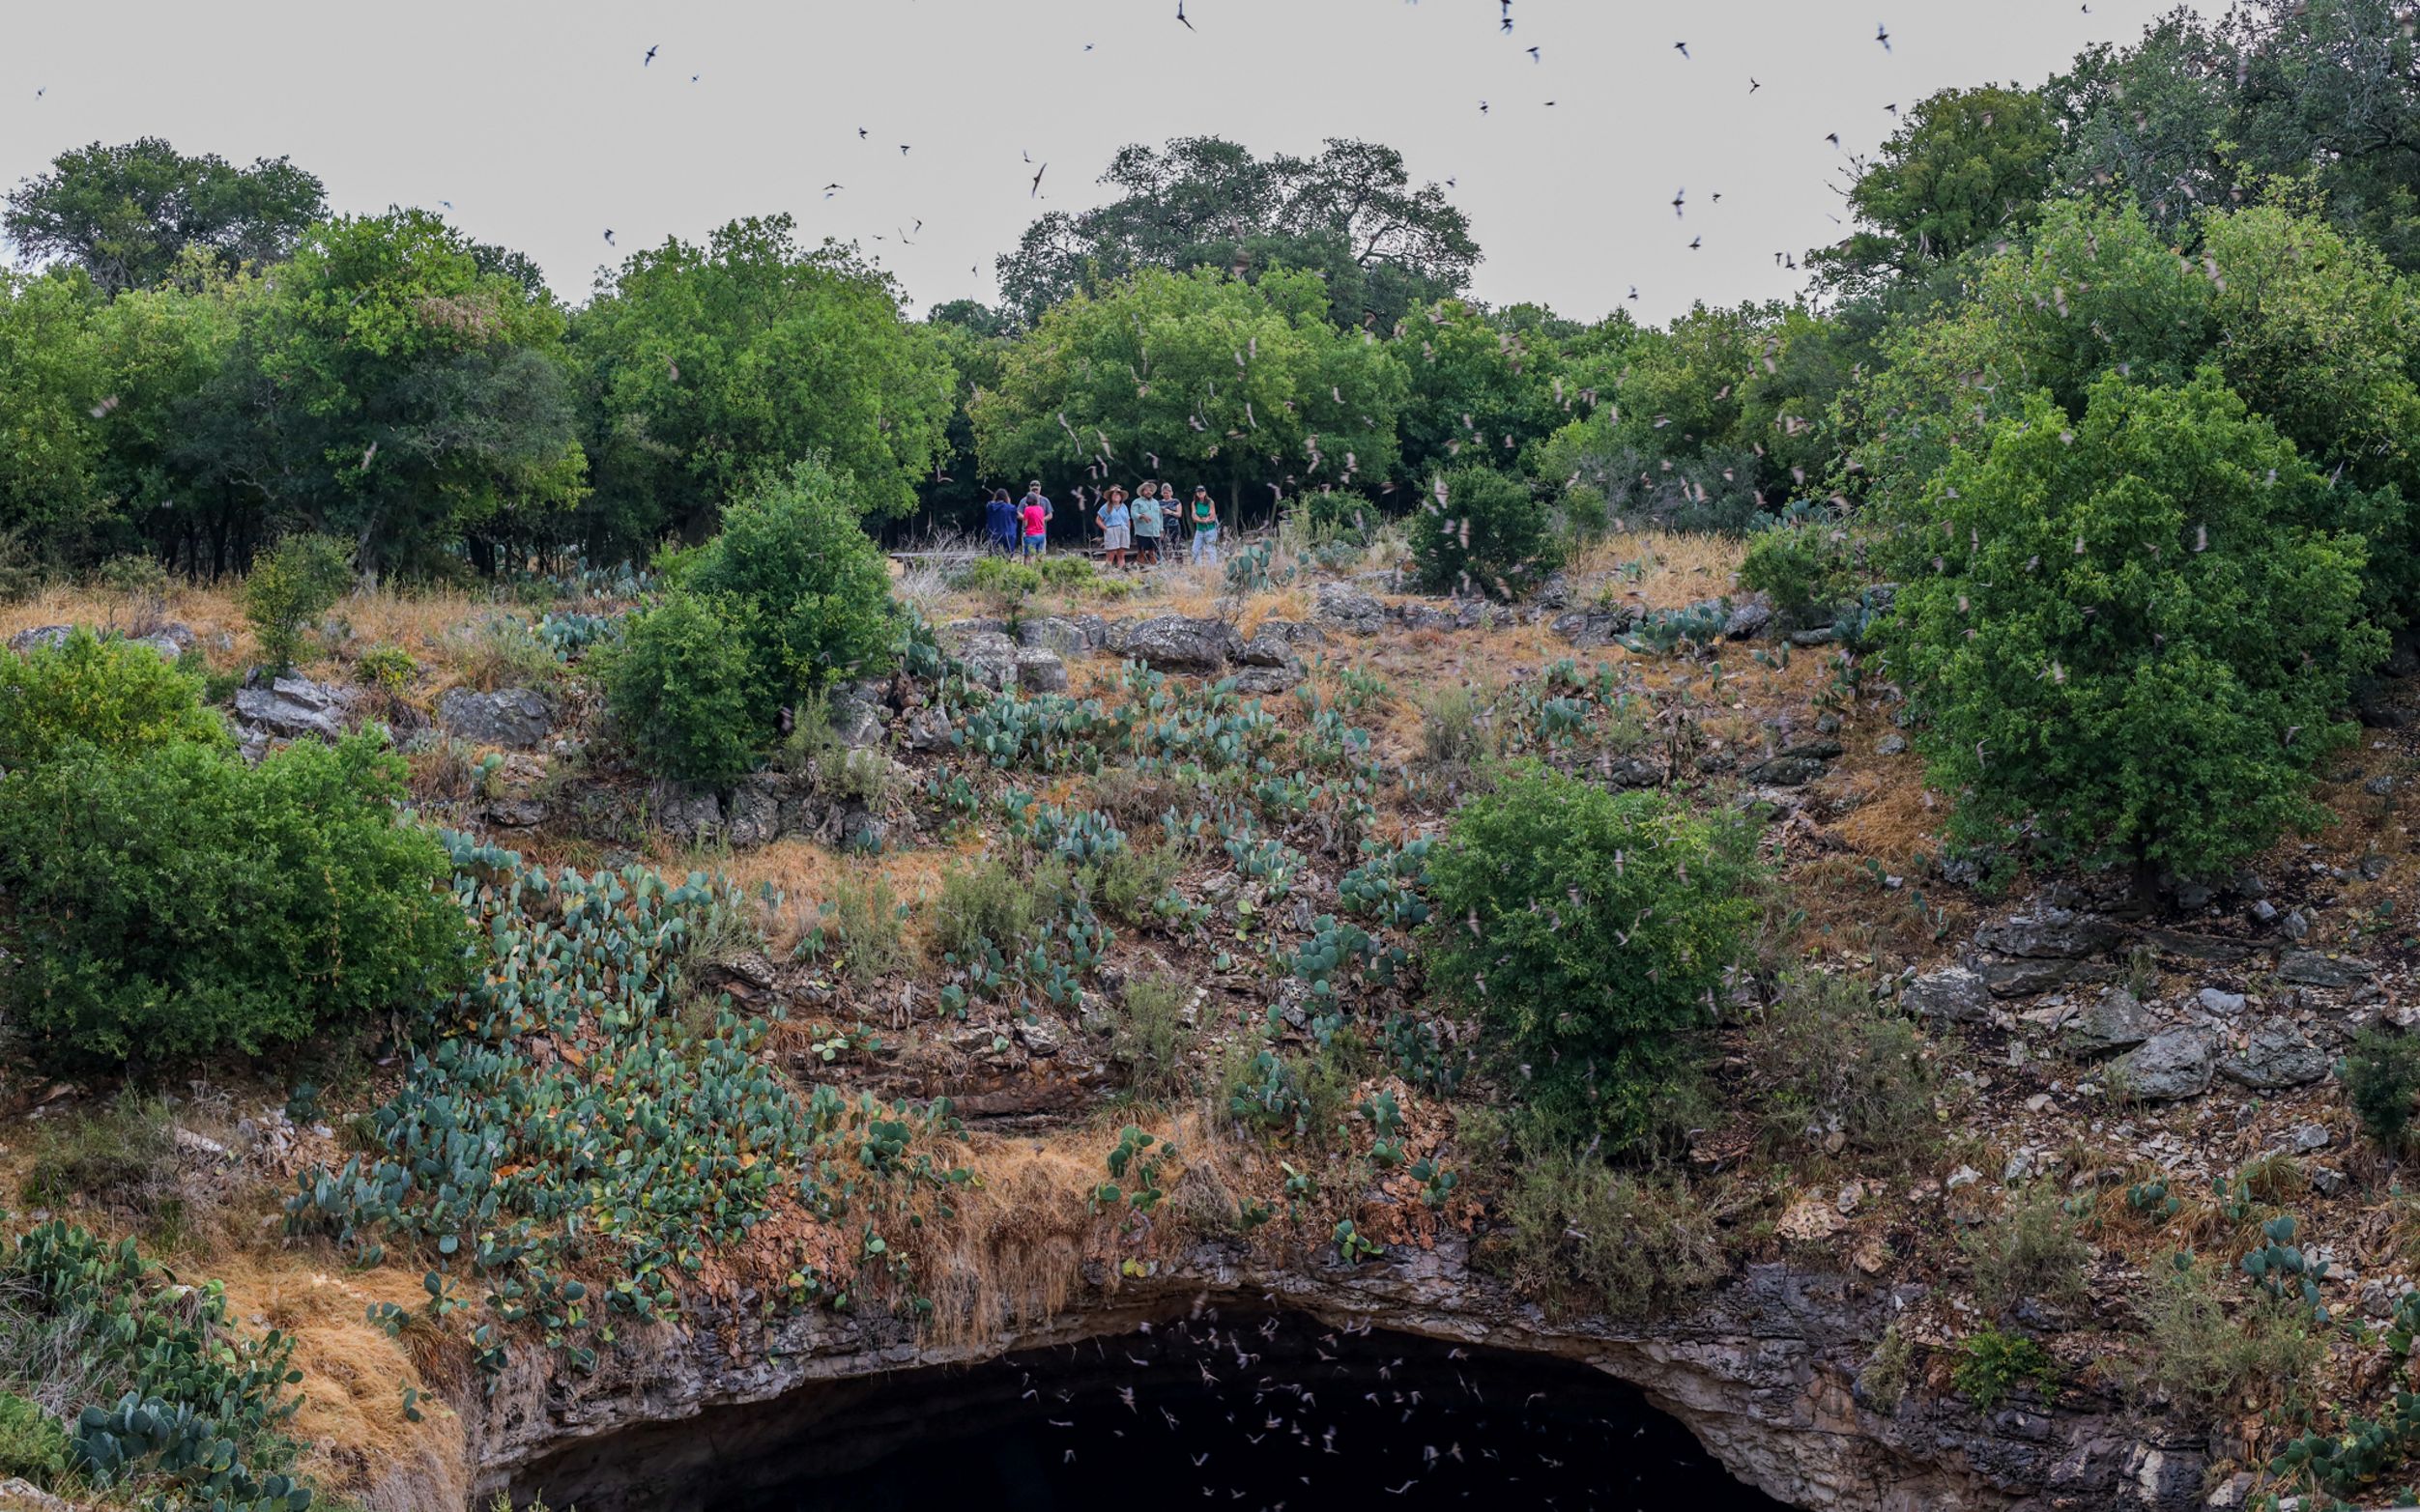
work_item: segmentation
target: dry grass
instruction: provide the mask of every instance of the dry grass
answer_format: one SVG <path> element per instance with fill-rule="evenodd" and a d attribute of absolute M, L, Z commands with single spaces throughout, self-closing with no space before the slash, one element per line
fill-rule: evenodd
<path fill-rule="evenodd" d="M 468 1503 L 469 1474 L 462 1424 L 442 1401 L 429 1399 L 433 1376 L 451 1377 L 452 1343 L 431 1330 L 410 1328 L 394 1339 L 365 1319 L 367 1307 L 383 1300 L 413 1310 L 426 1301 L 418 1280 L 399 1268 L 337 1272 L 317 1269 L 306 1254 L 228 1252 L 214 1257 L 211 1270 L 224 1282 L 232 1315 L 251 1327 L 281 1329 L 295 1338 L 302 1402 L 289 1430 L 306 1447 L 302 1469 L 324 1488 L 349 1498 L 370 1512 L 405 1512 Z M 402 1389 L 409 1384 L 422 1389 L 421 1422 L 412 1423 L 403 1416 Z"/>
<path fill-rule="evenodd" d="M 1578 599 L 1603 583 L 1611 586 L 1613 596 L 1655 609 L 1676 609 L 1703 599 L 1737 592 L 1736 573 L 1745 551 L 1745 540 L 1713 534 L 1641 530 L 1614 532 L 1592 542 L 1576 556 L 1567 569 Z M 1646 568 L 1633 584 L 1619 570 L 1635 562 Z"/>
<path fill-rule="evenodd" d="M 671 851 L 649 857 L 649 864 L 667 872 L 706 871 L 739 885 L 753 900 L 767 883 L 783 897 L 781 907 L 762 920 L 770 952 L 785 956 L 803 938 L 818 904 L 831 898 L 844 875 L 865 882 L 877 874 L 886 880 L 902 901 L 916 905 L 936 893 L 943 871 L 984 854 L 984 833 L 969 829 L 955 846 L 931 845 L 871 857 L 840 853 L 816 842 L 792 837 L 739 853 Z M 910 943 L 921 944 L 922 909 L 918 906 L 909 921 Z"/>

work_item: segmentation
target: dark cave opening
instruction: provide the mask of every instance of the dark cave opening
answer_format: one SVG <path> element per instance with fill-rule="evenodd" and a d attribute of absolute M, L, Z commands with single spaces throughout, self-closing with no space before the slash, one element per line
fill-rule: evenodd
<path fill-rule="evenodd" d="M 1347 1331 L 1298 1314 L 1204 1311 L 1127 1334 L 1009 1355 L 974 1366 L 919 1368 L 824 1384 L 574 1445 L 515 1477 L 516 1498 L 542 1494 L 550 1506 L 603 1512 L 859 1512 L 866 1507 L 975 1506 L 1012 1512 L 1068 1512 L 1137 1502 L 1269 1511 L 1350 1504 L 1401 1508 L 1464 1507 L 1510 1496 L 1525 1506 L 1626 1512 L 1688 1503 L 1704 1512 L 1786 1512 L 1782 1504 L 1731 1478 L 1678 1421 L 1651 1407 L 1636 1389 L 1581 1362 L 1374 1330 Z"/>

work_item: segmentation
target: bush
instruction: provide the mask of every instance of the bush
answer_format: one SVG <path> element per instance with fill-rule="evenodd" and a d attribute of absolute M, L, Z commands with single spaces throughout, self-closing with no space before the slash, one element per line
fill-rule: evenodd
<path fill-rule="evenodd" d="M 0 777 L 0 901 L 21 959 L 0 982 L 12 1027 L 48 1063 L 148 1062 L 235 1048 L 248 1053 L 301 1038 L 324 1023 L 356 1018 L 449 990 L 463 976 L 471 938 L 461 911 L 443 887 L 451 870 L 435 837 L 401 819 L 393 806 L 405 796 L 402 762 L 363 735 L 331 746 L 302 741 L 251 766 L 197 744 L 171 745 L 126 758 L 76 749 L 52 765 Z"/>
<path fill-rule="evenodd" d="M 0 1479 L 20 1478 L 45 1490 L 66 1480 L 71 1468 L 70 1440 L 61 1422 L 22 1396 L 0 1390 Z"/>
<path fill-rule="evenodd" d="M 772 744 L 785 712 L 834 681 L 887 666 L 896 639 L 885 559 L 864 528 L 842 477 L 812 459 L 730 506 L 721 534 L 672 563 L 677 585 L 656 608 L 633 618 L 621 648 L 611 656 L 604 675 L 608 701 L 644 759 L 663 775 L 685 781 L 721 782 L 736 776 Z"/>
<path fill-rule="evenodd" d="M 2159 871 L 2207 877 L 2325 814 L 2307 793 L 2312 765 L 2348 741 L 2353 727 L 2340 719 L 2352 679 L 2384 655 L 2385 632 L 2362 617 L 2363 540 L 2329 526 L 2346 496 L 2208 373 L 2187 388 L 2143 388 L 2113 374 L 2093 387 L 2077 422 L 2037 395 L 2023 417 L 1993 430 L 1987 450 L 1956 452 L 1926 493 L 1927 526 L 1900 533 L 1896 614 L 1884 626 L 1891 666 L 1924 719 L 1916 727 L 1935 789 L 1960 794 L 1959 838 L 1990 842 L 2007 822 L 2029 823 L 2052 848 L 2091 865 L 2128 864 L 2146 891 Z"/>
<path fill-rule="evenodd" d="M 1023 954 L 1037 941 L 1044 901 L 1036 889 L 998 859 L 990 858 L 943 872 L 932 915 L 933 946 L 965 963 L 982 959 L 981 946 L 987 941 L 1011 959 Z"/>
<path fill-rule="evenodd" d="M 1601 1133 L 1619 1147 L 1654 1133 L 1659 1108 L 1687 1070 L 1757 906 L 1750 897 L 1752 836 L 1737 815 L 1701 816 L 1660 792 L 1611 792 L 1531 762 L 1507 769 L 1495 791 L 1465 803 L 1430 862 L 1430 983 L 1478 1010 L 1486 1035 L 1539 1114 Z"/>
<path fill-rule="evenodd" d="M 101 642 L 80 627 L 62 643 L 19 653 L 0 647 L 0 772 L 45 765 L 79 744 L 106 756 L 132 756 L 176 744 L 190 744 L 213 750 L 232 750 L 232 741 L 217 714 L 201 706 L 201 680 L 178 666 L 164 662 L 153 647 L 121 641 Z"/>
<path fill-rule="evenodd" d="M 354 671 L 356 680 L 364 686 L 391 697 L 404 693 L 418 674 L 418 666 L 409 652 L 398 646 L 382 644 L 365 651 L 356 662 Z"/>
<path fill-rule="evenodd" d="M 245 615 L 253 628 L 266 665 L 277 670 L 289 669 L 301 655 L 302 631 L 335 604 L 352 582 L 351 548 L 338 538 L 309 533 L 288 537 L 254 561 L 241 593 Z"/>
<path fill-rule="evenodd" d="M 2031 1384 L 2046 1401 L 2056 1396 L 2057 1367 L 2045 1350 L 2033 1340 L 1988 1327 L 1971 1337 L 1951 1374 L 1954 1385 L 1981 1412 L 1987 1412 L 2022 1386 Z"/>
<path fill-rule="evenodd" d="M 2278 1401 L 2304 1384 L 2326 1353 L 2326 1334 L 2306 1304 L 2253 1293 L 2231 1311 L 2222 1285 L 2223 1269 L 2215 1271 L 2181 1255 L 2169 1267 L 2145 1306 L 2150 1352 L 2137 1384 L 2153 1387 L 2168 1399 L 2210 1412 L 2251 1400 Z"/>
<path fill-rule="evenodd" d="M 1181 1014 L 1193 993 L 1181 979 L 1158 976 L 1135 976 L 1127 982 L 1122 998 L 1120 1017 L 1111 1035 L 1110 1057 L 1128 1070 L 1129 1085 L 1137 1097 L 1146 1099 L 1164 1098 L 1186 1091 L 1188 1077 L 1184 1055 L 1184 1032 Z"/>
<path fill-rule="evenodd" d="M 1046 580 L 1038 564 L 1000 556 L 986 556 L 973 563 L 965 574 L 963 585 L 980 596 L 994 615 L 1014 626 L 1022 620 L 1027 599 L 1043 587 Z M 1045 560 L 1076 560 L 1081 558 L 1058 557 Z"/>
<path fill-rule="evenodd" d="M 651 609 L 632 616 L 622 644 L 602 655 L 601 681 L 620 733 L 649 769 L 677 781 L 720 784 L 741 775 L 753 765 L 756 746 L 751 710 L 756 670 L 740 625 L 749 616 L 747 606 L 726 599 L 675 591 Z"/>
<path fill-rule="evenodd" d="M 1745 1057 L 1759 1088 L 1767 1136 L 1772 1142 L 1819 1144 L 1835 1132 L 1853 1149 L 1902 1161 L 1929 1150 L 1938 1140 L 1934 1103 L 1940 1081 L 1912 1024 L 1882 1007 L 1860 982 L 1812 973 L 1785 981 L 1773 1005 L 1748 1026 Z"/>
<path fill-rule="evenodd" d="M 1509 1226 L 1505 1248 L 1494 1257 L 1494 1266 L 1555 1317 L 1593 1310 L 1618 1320 L 1632 1322 L 1683 1309 L 1727 1277 L 1732 1266 L 1713 1204 L 1685 1178 L 1613 1173 L 1590 1155 L 1557 1145 L 1551 1132 L 1538 1145 L 1534 1128 L 1520 1145 L 1498 1201 Z"/>
<path fill-rule="evenodd" d="M 1520 479 L 1481 468 L 1463 468 L 1443 475 L 1443 500 L 1432 498 L 1412 522 L 1411 546 L 1422 587 L 1429 591 L 1479 593 L 1502 599 L 1515 599 L 1562 563 L 1562 549 L 1551 534 L 1548 512 Z"/>
<path fill-rule="evenodd" d="M 2369 1137 L 2390 1152 L 2401 1148 L 2412 1118 L 2415 1093 L 2420 1093 L 2420 1040 L 2370 1027 L 2358 1033 L 2341 1067 L 2341 1075 L 2349 1100 Z"/>
<path fill-rule="evenodd" d="M 1766 593 L 1783 629 L 1794 630 L 1830 625 L 1844 607 L 1858 597 L 1858 577 L 1843 529 L 1824 520 L 1797 520 L 1753 534 L 1739 568 L 1742 587 Z"/>
<path fill-rule="evenodd" d="M 2029 1299 L 2062 1306 L 2082 1302 L 2089 1295 L 2083 1271 L 2093 1252 L 2078 1233 L 2077 1221 L 2054 1191 L 2046 1187 L 2021 1199 L 2015 1209 L 1991 1225 L 1960 1237 L 1970 1256 L 1977 1298 L 1992 1313 L 2006 1313 Z"/>

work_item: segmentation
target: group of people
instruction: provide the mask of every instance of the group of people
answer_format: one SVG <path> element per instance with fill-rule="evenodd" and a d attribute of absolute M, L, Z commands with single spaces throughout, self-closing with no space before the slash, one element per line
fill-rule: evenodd
<path fill-rule="evenodd" d="M 1102 494 L 1092 521 L 1100 532 L 1107 561 L 1112 568 L 1156 564 L 1162 559 L 1163 542 L 1181 533 L 1187 540 L 1189 561 L 1218 563 L 1219 511 L 1206 487 L 1196 487 L 1190 501 L 1180 501 L 1176 486 L 1145 481 L 1131 499 L 1124 488 L 1114 485 Z M 1035 479 L 1021 499 L 1011 500 L 1005 489 L 995 489 L 987 502 L 987 535 L 994 550 L 1012 555 L 1039 556 L 1045 551 L 1054 508 Z"/>

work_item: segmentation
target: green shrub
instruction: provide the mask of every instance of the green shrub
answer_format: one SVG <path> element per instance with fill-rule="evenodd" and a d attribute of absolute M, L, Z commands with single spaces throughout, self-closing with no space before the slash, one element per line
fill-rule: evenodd
<path fill-rule="evenodd" d="M 2084 1301 L 2089 1295 L 2084 1270 L 2093 1252 L 2079 1234 L 2077 1221 L 2054 1190 L 2045 1186 L 2020 1198 L 2015 1208 L 1991 1224 L 1960 1236 L 1971 1261 L 1977 1298 L 1993 1313 L 2006 1313 L 2029 1299 L 2065 1307 Z"/>
<path fill-rule="evenodd" d="M 720 784 L 739 776 L 753 765 L 756 746 L 750 710 L 756 671 L 741 626 L 751 611 L 734 600 L 675 591 L 651 609 L 633 615 L 621 645 L 602 654 L 601 679 L 619 729 L 648 769 L 677 781 Z"/>
<path fill-rule="evenodd" d="M 379 645 L 366 650 L 357 661 L 353 670 L 356 680 L 365 686 L 391 696 L 402 694 L 418 674 L 418 667 L 415 659 L 400 646 Z"/>
<path fill-rule="evenodd" d="M 1834 1132 L 1858 1151 L 1905 1161 L 1939 1143 L 1934 1102 L 1940 1080 L 1913 1025 L 1885 1008 L 1856 980 L 1810 973 L 1784 981 L 1774 1003 L 1747 1026 L 1745 1057 L 1762 1094 L 1757 1102 L 1771 1143 L 1819 1145 Z"/>
<path fill-rule="evenodd" d="M 530 620 L 512 614 L 495 614 L 449 637 L 448 657 L 464 684 L 489 693 L 509 688 L 547 689 L 562 680 L 565 666 L 555 648 Z"/>
<path fill-rule="evenodd" d="M 1432 498 L 1412 522 L 1411 546 L 1422 587 L 1432 592 L 1457 591 L 1506 599 L 1516 598 L 1562 563 L 1562 548 L 1551 532 L 1549 514 L 1521 479 L 1482 468 L 1462 468 L 1442 476 L 1443 499 Z"/>
<path fill-rule="evenodd" d="M 994 614 L 1014 626 L 1022 620 L 1028 598 L 1043 588 L 1046 580 L 1042 568 L 1034 563 L 998 556 L 986 556 L 973 563 L 965 574 L 962 585 L 981 596 Z M 1052 562 L 1083 559 L 1063 556 L 1045 559 Z"/>
<path fill-rule="evenodd" d="M 1181 873 L 1185 859 L 1176 845 L 1165 843 L 1154 845 L 1127 844 L 1110 851 L 1090 872 L 1090 889 L 1102 911 L 1122 922 L 1139 926 L 1154 917 L 1154 907 Z"/>
<path fill-rule="evenodd" d="M 1043 585 L 1063 590 L 1072 591 L 1092 586 L 1100 581 L 1099 574 L 1093 562 L 1086 556 L 1069 554 L 1044 556 L 1035 566 Z M 1005 558 L 987 558 L 996 560 Z"/>
<path fill-rule="evenodd" d="M 66 1479 L 71 1467 L 70 1441 L 61 1422 L 26 1398 L 7 1392 L 0 1392 L 0 1479 L 19 1477 L 40 1488 L 50 1488 Z"/>
<path fill-rule="evenodd" d="M 249 1052 L 301 1038 L 320 1025 L 428 1000 L 462 978 L 470 935 L 460 909 L 441 888 L 451 870 L 435 837 L 399 817 L 394 805 L 405 796 L 403 763 L 364 735 L 331 746 L 302 741 L 252 766 L 198 745 L 172 745 L 126 758 L 74 750 L 52 765 L 0 777 L 0 898 L 21 959 L 0 982 L 13 1028 L 48 1062 L 159 1061 L 232 1048 Z"/>
<path fill-rule="evenodd" d="M 1485 692 L 1467 683 L 1448 683 L 1429 692 L 1421 701 L 1421 763 L 1440 773 L 1460 773 L 1496 754 L 1500 743 Z"/>
<path fill-rule="evenodd" d="M 1828 520 L 1802 520 L 1783 524 L 1752 535 L 1739 571 L 1742 586 L 1766 593 L 1783 629 L 1794 630 L 1832 624 L 1843 605 L 1857 598 L 1858 580 L 1843 529 Z"/>
<path fill-rule="evenodd" d="M 1185 1091 L 1189 1080 L 1184 1056 L 1184 1028 L 1181 1015 L 1193 993 L 1181 979 L 1139 974 L 1127 981 L 1110 1044 L 1110 1057 L 1128 1070 L 1129 1085 L 1137 1097 L 1152 1101 Z"/>
<path fill-rule="evenodd" d="M 658 606 L 633 619 L 603 673 L 608 702 L 643 759 L 662 775 L 692 782 L 722 782 L 737 775 L 773 743 L 783 714 L 833 681 L 886 667 L 897 639 L 884 556 L 863 528 L 844 478 L 817 461 L 806 461 L 728 508 L 722 532 L 673 564 L 677 585 Z"/>
<path fill-rule="evenodd" d="M 252 625 L 265 664 L 277 670 L 291 667 L 301 654 L 303 631 L 337 602 L 352 582 L 352 548 L 333 536 L 307 534 L 287 537 L 255 560 L 243 587 L 242 600 L 246 619 Z"/>
<path fill-rule="evenodd" d="M 156 1216 L 163 1194 L 161 1175 L 175 1160 L 170 1109 L 158 1099 L 123 1091 L 116 1099 L 91 1112 L 44 1120 L 35 1127 L 30 1159 L 19 1190 L 26 1203 L 48 1208 L 65 1208 L 82 1199 L 147 1218 Z"/>
<path fill-rule="evenodd" d="M 2415 1094 L 2420 1094 L 2420 1040 L 2372 1027 L 2359 1031 L 2342 1065 L 2341 1075 L 2348 1098 L 2368 1136 L 2389 1151 L 2400 1149 L 2412 1120 Z"/>
<path fill-rule="evenodd" d="M 2222 1285 L 2225 1270 L 2202 1266 L 2179 1254 L 2168 1267 L 2144 1307 L 2150 1350 L 2137 1384 L 2156 1388 L 2165 1398 L 2211 1412 L 2251 1399 L 2279 1401 L 2305 1385 L 2327 1350 L 2327 1332 L 2307 1306 L 2257 1293 L 2241 1298 L 2233 1307 Z"/>
<path fill-rule="evenodd" d="M 1013 959 L 1035 944 L 1046 901 L 1035 887 L 994 857 L 944 871 L 932 912 L 932 936 L 935 947 L 965 963 L 981 958 L 981 946 L 987 942 Z"/>
<path fill-rule="evenodd" d="M 2207 372 L 2186 388 L 2143 388 L 2113 373 L 2094 386 L 2080 421 L 2041 398 L 1990 433 L 1988 448 L 1957 451 L 1925 495 L 1926 523 L 1892 538 L 1900 585 L 1885 633 L 1891 667 L 1924 719 L 1915 727 L 1936 790 L 1960 794 L 1959 838 L 1987 842 L 2025 822 L 2053 849 L 2090 865 L 2128 865 L 2144 889 L 2160 871 L 2205 877 L 2267 847 L 2282 829 L 2317 823 L 2325 815 L 2308 793 L 2312 764 L 2346 745 L 2354 727 L 2341 719 L 2352 679 L 2383 657 L 2386 633 L 2363 614 L 2364 540 L 2335 526 L 2349 498 Z"/>
<path fill-rule="evenodd" d="M 125 554 L 107 558 L 95 572 L 95 582 L 103 589 L 144 602 L 155 607 L 164 601 L 169 585 L 169 575 L 165 566 L 156 557 L 146 554 Z"/>
<path fill-rule="evenodd" d="M 850 987 L 863 991 L 879 979 L 904 970 L 910 963 L 904 931 L 908 910 L 882 874 L 860 875 L 852 872 L 842 877 L 830 902 L 830 938 L 838 970 Z"/>
<path fill-rule="evenodd" d="M 1875 1405 L 1887 1412 L 1894 1412 L 1903 1401 L 1914 1364 L 1915 1346 L 1898 1320 L 1887 1326 L 1873 1355 L 1857 1376 L 1857 1386 Z"/>
<path fill-rule="evenodd" d="M 1988 1327 L 1970 1337 L 1952 1373 L 1953 1384 L 1980 1412 L 1989 1412 L 2016 1390 L 2031 1384 L 2046 1401 L 2056 1395 L 2058 1378 L 2055 1363 L 2039 1344 L 2031 1339 Z"/>
<path fill-rule="evenodd" d="M 1497 789 L 1465 803 L 1430 862 L 1429 983 L 1476 1009 L 1492 1047 L 1536 1111 L 1626 1147 L 1655 1131 L 1658 1108 L 1690 1066 L 1757 906 L 1749 895 L 1753 869 L 1750 832 L 1735 815 L 1699 815 L 1661 792 L 1609 792 L 1533 762 L 1507 769 Z"/>
<path fill-rule="evenodd" d="M 0 772 L 47 764 L 72 746 L 81 745 L 109 756 L 131 756 L 178 743 L 214 750 L 232 750 L 232 742 L 218 714 L 201 706 L 201 681 L 179 666 L 164 662 L 153 647 L 121 641 L 101 642 L 80 626 L 61 644 L 18 653 L 0 646 Z"/>

